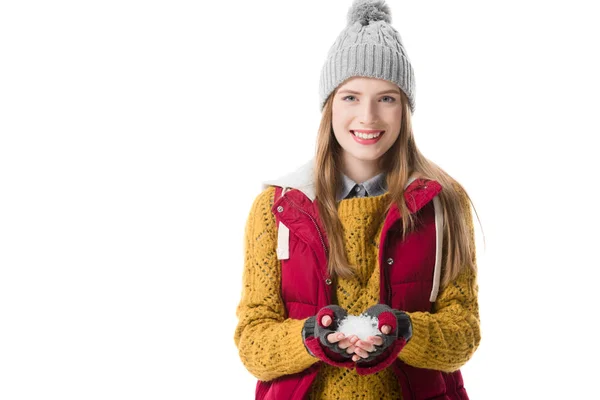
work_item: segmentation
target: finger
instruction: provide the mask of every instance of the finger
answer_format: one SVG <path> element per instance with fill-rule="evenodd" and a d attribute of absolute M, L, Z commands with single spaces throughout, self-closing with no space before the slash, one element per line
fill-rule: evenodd
<path fill-rule="evenodd" d="M 352 356 L 352 360 L 355 362 L 361 359 L 361 357 L 355 354 L 355 355 Z"/>
<path fill-rule="evenodd" d="M 380 336 L 369 336 L 368 338 L 374 345 L 381 346 L 383 343 L 383 338 Z"/>
<path fill-rule="evenodd" d="M 326 327 L 330 325 L 332 321 L 331 317 L 328 315 L 324 315 L 321 320 L 321 324 Z"/>
<path fill-rule="evenodd" d="M 352 345 L 350 346 L 346 349 L 347 354 L 348 353 L 349 354 L 353 354 L 355 351 L 356 346 Z"/>
<path fill-rule="evenodd" d="M 344 339 L 344 334 L 342 333 L 332 333 L 328 335 L 327 336 L 327 340 L 331 343 L 335 343 Z"/>
<path fill-rule="evenodd" d="M 368 352 L 370 352 L 374 350 L 374 346 L 372 342 L 368 341 L 359 340 L 356 344 L 357 347 L 364 350 Z"/>
<path fill-rule="evenodd" d="M 382 333 L 387 334 L 389 334 L 391 331 L 391 326 L 387 325 L 383 325 L 381 329 Z"/>
<path fill-rule="evenodd" d="M 355 351 L 354 351 L 356 355 L 358 355 L 363 358 L 367 358 L 369 356 L 368 352 L 361 348 L 357 347 L 356 347 Z"/>
<path fill-rule="evenodd" d="M 343 338 L 343 339 L 339 341 L 338 346 L 343 349 L 345 349 L 352 345 L 352 344 L 349 339 L 350 338 Z"/>

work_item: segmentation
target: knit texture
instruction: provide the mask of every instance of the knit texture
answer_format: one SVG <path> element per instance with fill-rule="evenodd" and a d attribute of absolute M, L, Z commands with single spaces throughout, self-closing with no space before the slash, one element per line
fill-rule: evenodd
<path fill-rule="evenodd" d="M 338 202 L 338 214 L 342 223 L 345 248 L 349 263 L 356 267 L 356 276 L 350 279 L 339 278 L 336 285 L 334 301 L 351 314 L 358 315 L 379 302 L 379 287 L 380 275 L 377 266 L 378 244 L 385 216 L 385 207 L 389 197 L 389 192 L 379 196 L 347 199 Z M 356 398 L 379 399 L 400 399 L 401 394 L 399 385 L 392 369 L 388 368 L 374 374 L 362 376 L 351 370 L 323 364 L 309 392 L 308 399 L 352 399 Z"/>
<path fill-rule="evenodd" d="M 395 83 L 407 96 L 412 114 L 414 114 L 416 105 L 416 87 L 413 68 L 399 33 L 391 24 L 391 12 L 384 0 L 355 0 L 348 12 L 347 25 L 341 32 L 329 50 L 324 64 L 321 71 L 319 85 L 319 108 L 323 109 L 328 97 L 337 87 L 347 79 L 354 76 L 362 76 L 383 79 Z"/>
<path fill-rule="evenodd" d="M 248 371 L 258 379 L 265 381 L 304 370 L 319 360 L 308 353 L 302 343 L 301 332 L 304 320 L 285 319 L 285 308 L 280 295 L 280 261 L 276 256 L 277 234 L 276 220 L 271 211 L 275 187 L 269 187 L 259 194 L 252 205 L 245 229 L 245 262 L 243 274 L 242 296 L 236 312 L 239 321 L 233 337 L 241 359 Z M 408 313 L 413 323 L 413 338 L 398 355 L 401 360 L 413 366 L 450 372 L 458 369 L 469 360 L 479 344 L 479 321 L 476 274 L 466 267 L 457 278 L 441 291 L 434 306 L 435 313 L 419 312 Z M 378 244 L 385 216 L 384 212 L 389 193 L 378 196 L 346 199 L 338 202 L 338 211 L 344 230 L 344 245 L 349 262 L 357 267 L 357 275 L 351 279 L 339 279 L 335 288 L 335 302 L 355 316 L 379 302 L 379 269 L 377 265 Z M 309 399 L 326 399 L 355 398 L 383 400 L 401 398 L 400 388 L 391 367 L 371 375 L 358 375 L 355 371 L 323 363 L 309 393 Z M 466 217 L 473 235 L 471 212 L 465 196 L 463 203 L 468 209 Z"/>

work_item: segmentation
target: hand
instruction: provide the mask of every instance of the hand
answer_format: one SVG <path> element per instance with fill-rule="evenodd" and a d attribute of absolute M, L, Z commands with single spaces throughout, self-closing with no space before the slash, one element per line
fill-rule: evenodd
<path fill-rule="evenodd" d="M 356 344 L 359 338 L 355 335 L 353 335 L 346 337 L 344 333 L 339 332 L 335 332 L 327 335 L 327 341 L 332 344 L 337 342 L 337 346 L 341 349 L 345 349 L 348 354 L 352 354 L 355 352 Z M 333 321 L 329 315 L 324 315 L 321 320 L 321 326 L 329 327 Z"/>
<path fill-rule="evenodd" d="M 369 357 L 370 353 L 375 351 L 377 346 L 383 346 L 383 338 L 380 336 L 370 336 L 365 340 L 357 340 L 355 344 L 354 354 L 352 360 L 356 362 L 362 359 L 365 359 Z M 388 335 L 391 331 L 391 326 L 387 325 L 382 325 L 381 332 Z"/>
<path fill-rule="evenodd" d="M 404 312 L 399 310 L 393 309 L 385 304 L 377 304 L 365 310 L 364 314 L 377 319 L 379 328 L 382 334 L 361 342 L 355 350 L 356 355 L 352 358 L 357 364 L 357 372 L 360 374 L 380 370 L 390 365 L 404 346 L 412 338 L 412 323 L 409 316 Z M 379 340 L 375 343 L 375 337 L 381 338 L 381 343 Z"/>
<path fill-rule="evenodd" d="M 338 322 L 343 318 L 347 316 L 347 312 L 342 308 L 336 305 L 329 305 L 322 308 L 316 315 L 309 318 L 305 321 L 302 331 L 302 336 L 304 344 L 309 354 L 331 365 L 342 367 L 353 368 L 355 363 L 351 359 L 355 347 L 352 342 L 359 338 L 347 337 L 343 333 L 335 332 L 338 326 Z"/>

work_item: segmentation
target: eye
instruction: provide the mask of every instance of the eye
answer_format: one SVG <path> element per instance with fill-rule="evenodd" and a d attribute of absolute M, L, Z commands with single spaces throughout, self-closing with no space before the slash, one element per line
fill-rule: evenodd
<path fill-rule="evenodd" d="M 384 96 L 383 99 L 389 99 L 389 101 L 385 101 L 383 102 L 392 103 L 396 101 L 397 100 L 393 97 L 389 96 Z M 356 98 L 352 95 L 349 95 L 342 98 L 344 101 L 350 98 Z"/>

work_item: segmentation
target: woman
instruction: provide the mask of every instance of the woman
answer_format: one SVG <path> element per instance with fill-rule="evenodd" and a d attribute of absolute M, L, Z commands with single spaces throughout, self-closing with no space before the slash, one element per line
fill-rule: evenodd
<path fill-rule="evenodd" d="M 320 86 L 322 116 L 315 157 L 299 169 L 274 181 L 264 182 L 263 190 L 255 199 L 246 224 L 243 293 L 236 313 L 239 319 L 234 338 L 243 364 L 258 380 L 256 399 L 468 399 L 460 371 L 479 346 L 480 338 L 474 235 L 468 195 L 461 185 L 417 150 L 409 118 L 415 109 L 415 91 L 413 71 L 398 33 L 392 28 L 389 10 L 383 1 L 356 0 L 348 14 L 348 24 L 330 50 L 322 72 Z M 363 314 L 374 317 L 381 333 L 365 338 L 336 332 L 339 323 L 345 316 Z"/>

